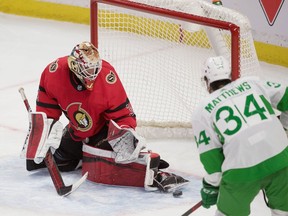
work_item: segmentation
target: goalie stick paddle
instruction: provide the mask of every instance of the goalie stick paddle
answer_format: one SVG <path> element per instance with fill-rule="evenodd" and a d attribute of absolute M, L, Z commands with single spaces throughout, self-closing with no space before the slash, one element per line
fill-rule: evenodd
<path fill-rule="evenodd" d="M 87 171 L 78 181 L 71 185 L 67 186 L 65 186 L 64 182 L 57 165 L 53 157 L 53 155 L 50 149 L 49 149 L 44 159 L 45 163 L 47 167 L 58 195 L 63 196 L 67 196 L 73 192 L 87 179 L 88 173 Z M 23 87 L 19 88 L 19 93 L 20 93 L 26 108 L 28 112 L 32 112 L 32 110 L 30 106 L 26 96 Z M 31 129 L 32 125 L 30 119 L 29 122 L 29 130 Z M 27 135 L 26 140 L 28 137 Z"/>
<path fill-rule="evenodd" d="M 192 207 L 181 216 L 188 216 L 200 207 L 202 206 L 202 201 L 200 201 Z"/>

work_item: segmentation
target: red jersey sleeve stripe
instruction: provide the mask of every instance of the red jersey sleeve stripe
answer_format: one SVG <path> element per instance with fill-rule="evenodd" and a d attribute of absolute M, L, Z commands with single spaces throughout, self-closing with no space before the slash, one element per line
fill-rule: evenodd
<path fill-rule="evenodd" d="M 37 106 L 45 108 L 49 108 L 54 109 L 61 110 L 60 106 L 58 105 L 46 103 L 41 102 L 37 101 L 36 104 Z"/>
<path fill-rule="evenodd" d="M 127 98 L 125 102 L 121 104 L 117 107 L 114 109 L 107 110 L 104 112 L 109 113 L 113 113 L 123 109 L 127 107 L 127 106 L 130 102 L 128 98 Z"/>

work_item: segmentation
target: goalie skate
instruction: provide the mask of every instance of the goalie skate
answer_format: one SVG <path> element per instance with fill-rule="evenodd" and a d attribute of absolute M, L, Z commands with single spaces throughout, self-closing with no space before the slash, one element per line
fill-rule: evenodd
<path fill-rule="evenodd" d="M 178 189 L 181 188 L 189 183 L 189 181 L 180 176 L 176 175 L 176 174 L 160 171 L 159 170 L 157 174 L 154 178 L 154 186 L 156 186 L 160 191 L 169 193 L 172 192 L 173 192 Z"/>

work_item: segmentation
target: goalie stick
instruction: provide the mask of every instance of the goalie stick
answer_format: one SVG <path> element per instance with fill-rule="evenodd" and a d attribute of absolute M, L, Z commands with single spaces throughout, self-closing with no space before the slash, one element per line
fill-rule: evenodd
<path fill-rule="evenodd" d="M 47 167 L 58 195 L 63 196 L 67 196 L 73 192 L 87 179 L 88 173 L 87 171 L 78 181 L 71 185 L 67 186 L 65 186 L 64 182 L 57 165 L 53 157 L 53 155 L 50 148 L 49 149 L 44 159 L 44 161 Z M 32 112 L 32 110 L 30 106 L 26 96 L 23 87 L 19 88 L 19 93 L 20 93 L 26 108 L 28 112 Z M 29 120 L 29 130 L 31 129 L 32 125 L 31 120 Z M 26 140 L 29 139 L 27 135 Z"/>
<path fill-rule="evenodd" d="M 183 214 L 181 215 L 184 216 L 188 216 L 200 207 L 202 206 L 202 201 L 200 201 L 192 207 Z"/>

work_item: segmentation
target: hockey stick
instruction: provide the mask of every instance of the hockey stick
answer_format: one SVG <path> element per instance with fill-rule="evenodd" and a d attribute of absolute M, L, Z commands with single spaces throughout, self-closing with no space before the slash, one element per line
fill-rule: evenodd
<path fill-rule="evenodd" d="M 202 201 L 200 201 L 192 207 L 181 216 L 187 216 L 194 212 L 196 210 L 200 207 L 202 206 Z"/>
<path fill-rule="evenodd" d="M 88 171 L 75 183 L 71 185 L 67 186 L 65 186 L 64 182 L 57 165 L 54 159 L 52 154 L 51 149 L 49 149 L 44 159 L 45 163 L 47 167 L 51 177 L 54 185 L 59 196 L 67 196 L 77 189 L 86 179 L 88 175 Z M 19 88 L 19 93 L 20 93 L 26 108 L 28 112 L 32 112 L 32 110 L 30 106 L 24 91 L 23 87 Z M 31 120 L 29 120 L 29 129 L 31 129 L 32 125 Z M 26 141 L 27 139 L 29 137 L 26 137 Z"/>

